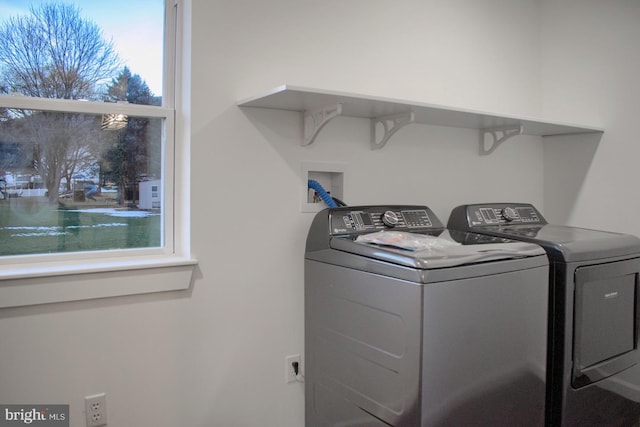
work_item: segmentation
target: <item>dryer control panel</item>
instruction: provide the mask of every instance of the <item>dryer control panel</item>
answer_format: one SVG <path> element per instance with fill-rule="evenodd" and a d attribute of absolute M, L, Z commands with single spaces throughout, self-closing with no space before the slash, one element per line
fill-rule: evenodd
<path fill-rule="evenodd" d="M 388 229 L 414 232 L 427 231 L 443 231 L 444 226 L 431 210 L 425 206 L 390 205 L 392 206 L 360 206 L 330 209 L 330 235 L 359 234 Z"/>
<path fill-rule="evenodd" d="M 539 226 L 548 224 L 541 214 L 533 205 L 524 203 L 494 203 L 492 204 L 462 205 L 457 207 L 453 210 L 449 219 L 449 228 L 461 229 L 464 230 L 487 226 L 519 225 L 532 226 Z"/>

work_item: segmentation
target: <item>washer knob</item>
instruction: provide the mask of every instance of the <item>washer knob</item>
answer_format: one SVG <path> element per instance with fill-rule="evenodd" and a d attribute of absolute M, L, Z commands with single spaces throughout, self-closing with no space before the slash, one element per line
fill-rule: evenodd
<path fill-rule="evenodd" d="M 395 212 L 391 211 L 392 210 L 387 210 L 382 214 L 381 219 L 384 225 L 390 228 L 391 228 L 397 225 L 399 221 L 398 217 Z"/>
<path fill-rule="evenodd" d="M 517 211 L 514 208 L 510 207 L 505 207 L 501 212 L 504 218 L 507 222 L 510 222 L 516 219 L 518 219 L 519 215 Z"/>

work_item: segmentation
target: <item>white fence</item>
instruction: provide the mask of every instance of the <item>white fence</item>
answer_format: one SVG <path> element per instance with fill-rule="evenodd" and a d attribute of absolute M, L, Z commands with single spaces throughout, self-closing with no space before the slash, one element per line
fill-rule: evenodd
<path fill-rule="evenodd" d="M 47 189 L 7 189 L 6 191 L 9 197 L 39 197 L 43 196 L 47 193 Z M 0 194 L 0 198 L 2 197 Z"/>

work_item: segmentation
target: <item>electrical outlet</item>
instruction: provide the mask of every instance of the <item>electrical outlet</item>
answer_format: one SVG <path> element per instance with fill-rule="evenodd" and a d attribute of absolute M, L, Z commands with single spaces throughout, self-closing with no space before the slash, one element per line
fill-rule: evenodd
<path fill-rule="evenodd" d="M 87 427 L 95 427 L 107 425 L 107 418 L 106 395 L 104 392 L 96 395 L 86 396 L 85 399 L 86 423 Z"/>
<path fill-rule="evenodd" d="M 286 356 L 285 361 L 286 367 L 285 375 L 285 379 L 286 383 L 296 382 L 301 376 L 301 356 L 299 354 Z M 295 364 L 297 364 L 297 368 L 296 370 Z"/>

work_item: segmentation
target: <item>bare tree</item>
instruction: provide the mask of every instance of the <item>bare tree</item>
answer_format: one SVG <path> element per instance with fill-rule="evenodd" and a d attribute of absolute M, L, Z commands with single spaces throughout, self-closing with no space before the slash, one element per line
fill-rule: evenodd
<path fill-rule="evenodd" d="M 30 8 L 30 14 L 11 17 L 0 26 L 0 86 L 5 93 L 17 93 L 29 96 L 47 98 L 100 100 L 102 95 L 100 86 L 108 81 L 119 69 L 119 61 L 111 42 L 104 39 L 101 29 L 92 21 L 82 18 L 80 11 L 76 6 L 53 2 Z M 41 175 L 46 183 L 50 202 L 57 202 L 58 190 L 62 176 L 68 173 L 73 155 L 84 151 L 80 145 L 90 140 L 87 134 L 87 120 L 69 114 L 14 110 L 13 121 L 30 121 L 29 125 L 20 127 L 29 133 L 23 137 L 33 145 L 33 163 L 37 173 Z"/>
<path fill-rule="evenodd" d="M 11 92 L 15 92 L 30 96 L 63 99 L 98 99 L 97 84 L 108 81 L 119 67 L 118 59 L 111 42 L 104 39 L 101 29 L 92 21 L 82 18 L 79 9 L 74 6 L 61 3 L 47 3 L 39 7 L 31 6 L 31 15 L 10 17 L 0 29 L 0 62 L 4 67 L 4 86 Z"/>

